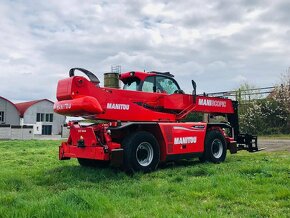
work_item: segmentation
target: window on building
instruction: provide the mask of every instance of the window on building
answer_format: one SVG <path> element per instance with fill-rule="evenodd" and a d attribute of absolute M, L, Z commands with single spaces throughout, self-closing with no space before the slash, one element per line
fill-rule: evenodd
<path fill-rule="evenodd" d="M 3 123 L 4 121 L 4 111 L 0 111 L 0 122 Z"/>
<path fill-rule="evenodd" d="M 45 114 L 43 113 L 37 113 L 36 120 L 37 122 L 41 122 L 45 121 Z"/>
<path fill-rule="evenodd" d="M 50 114 L 45 114 L 46 119 L 44 120 L 47 122 L 49 122 Z"/>
<path fill-rule="evenodd" d="M 36 120 L 36 122 L 40 122 L 41 120 L 40 121 L 41 117 L 40 119 L 40 113 L 37 113 Z"/>
<path fill-rule="evenodd" d="M 53 122 L 53 114 L 49 114 L 50 116 L 49 117 L 49 121 L 52 122 Z"/>
<path fill-rule="evenodd" d="M 36 121 L 39 122 L 53 122 L 53 114 L 51 113 L 47 114 L 43 113 L 37 113 L 36 117 Z"/>

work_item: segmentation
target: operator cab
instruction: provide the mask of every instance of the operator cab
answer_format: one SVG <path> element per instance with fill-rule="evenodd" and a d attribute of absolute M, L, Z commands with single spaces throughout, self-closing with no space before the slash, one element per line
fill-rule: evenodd
<path fill-rule="evenodd" d="M 125 73 L 120 76 L 120 80 L 124 83 L 124 85 L 123 89 L 126 90 L 138 91 L 156 93 L 172 94 L 175 93 L 182 93 L 178 84 L 173 78 L 174 76 L 168 72 L 164 73 L 153 71 L 155 72 L 144 73 L 146 72 L 131 72 Z"/>

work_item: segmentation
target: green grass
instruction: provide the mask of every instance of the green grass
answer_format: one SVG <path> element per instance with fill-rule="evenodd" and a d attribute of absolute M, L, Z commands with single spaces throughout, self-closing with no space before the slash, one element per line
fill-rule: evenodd
<path fill-rule="evenodd" d="M 177 164 L 170 164 L 150 174 L 136 174 L 131 177 L 116 169 L 93 169 L 83 168 L 78 165 L 76 160 L 58 161 L 58 141 L 0 141 L 0 217 L 280 217 L 290 217 L 290 163 L 289 152 L 267 152 L 253 153 L 241 152 L 236 155 L 229 155 L 223 164 L 202 164 L 197 161 L 181 161 Z"/>
<path fill-rule="evenodd" d="M 290 134 L 276 134 L 272 135 L 263 135 L 259 136 L 259 139 L 290 139 Z"/>

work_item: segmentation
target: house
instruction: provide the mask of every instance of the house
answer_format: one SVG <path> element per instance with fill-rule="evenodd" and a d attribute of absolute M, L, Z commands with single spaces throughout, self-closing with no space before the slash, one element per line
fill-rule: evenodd
<path fill-rule="evenodd" d="M 53 108 L 54 103 L 51 101 L 47 99 L 40 99 L 42 100 L 38 100 L 25 102 L 15 104 L 19 112 L 20 116 L 20 125 L 33 125 L 34 129 L 34 134 L 39 135 L 57 135 L 61 134 L 62 128 L 65 122 L 66 117 L 65 116 L 54 113 Z"/>
<path fill-rule="evenodd" d="M 19 125 L 20 125 L 20 114 L 15 104 L 10 101 L 7 99 L 1 96 L 0 97 L 0 124 Z"/>

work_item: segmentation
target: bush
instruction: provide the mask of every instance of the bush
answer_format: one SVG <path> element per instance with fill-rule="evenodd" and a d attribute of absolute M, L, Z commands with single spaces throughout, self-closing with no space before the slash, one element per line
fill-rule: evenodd
<path fill-rule="evenodd" d="M 276 100 L 272 99 L 264 99 L 262 100 L 256 100 L 249 103 L 248 107 L 244 109 L 242 113 L 240 113 L 240 122 L 241 132 L 255 134 L 269 135 L 270 134 L 286 134 L 290 133 L 290 129 L 288 128 L 289 118 L 289 111 L 286 105 Z"/>
<path fill-rule="evenodd" d="M 184 119 L 183 118 L 183 122 L 199 122 L 203 121 L 203 113 L 196 112 L 194 113 L 187 114 L 189 115 Z"/>

